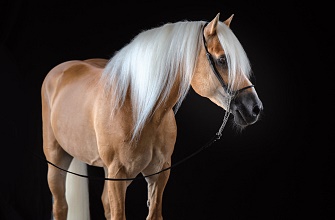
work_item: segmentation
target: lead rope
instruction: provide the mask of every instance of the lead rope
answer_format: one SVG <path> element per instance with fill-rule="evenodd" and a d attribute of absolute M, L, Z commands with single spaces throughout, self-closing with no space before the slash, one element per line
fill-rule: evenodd
<path fill-rule="evenodd" d="M 223 122 L 215 136 L 211 138 L 208 142 L 196 151 L 190 155 L 181 160 L 174 164 L 155 173 L 150 174 L 145 176 L 139 176 L 132 178 L 109 178 L 92 176 L 84 175 L 69 171 L 60 167 L 40 156 L 35 154 L 34 155 L 39 158 L 46 161 L 49 164 L 65 172 L 81 177 L 85 178 L 98 180 L 119 181 L 129 181 L 141 179 L 153 176 L 159 174 L 163 172 L 171 169 L 177 166 L 196 155 L 213 144 L 215 142 L 221 138 L 222 134 L 222 132 L 228 120 L 230 113 L 230 105 L 232 98 L 233 97 L 228 97 L 227 100 L 227 109 L 224 115 Z"/>
<path fill-rule="evenodd" d="M 222 135 L 222 132 L 228 120 L 230 113 L 230 106 L 232 98 L 233 97 L 228 97 L 227 104 L 227 109 L 225 113 L 221 127 L 220 127 L 218 132 L 216 133 L 217 137 L 217 139 L 220 139 Z"/>

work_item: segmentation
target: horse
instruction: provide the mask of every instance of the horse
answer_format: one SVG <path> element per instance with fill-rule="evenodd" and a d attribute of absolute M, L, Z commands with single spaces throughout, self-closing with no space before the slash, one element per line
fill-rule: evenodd
<path fill-rule="evenodd" d="M 127 187 L 133 182 L 128 179 L 142 174 L 147 182 L 148 198 L 148 211 L 147 220 L 163 220 L 162 210 L 163 192 L 170 176 L 171 157 L 176 142 L 177 130 L 175 115 L 191 87 L 200 96 L 207 98 L 227 112 L 233 115 L 235 124 L 243 129 L 257 121 L 263 109 L 262 103 L 250 80 L 251 66 L 245 51 L 230 27 L 233 15 L 221 22 L 218 14 L 210 21 L 180 21 L 159 26 L 141 32 L 109 59 L 95 58 L 84 60 L 72 60 L 61 63 L 52 68 L 45 77 L 41 88 L 42 112 L 43 151 L 47 160 L 67 171 L 74 157 L 81 163 L 104 168 L 106 178 L 124 179 L 126 181 L 105 181 L 101 198 L 106 219 L 125 220 L 125 200 Z M 52 214 L 56 220 L 67 220 L 68 205 L 65 194 L 67 173 L 48 163 L 47 181 L 53 198 Z M 150 175 L 158 171 L 158 175 Z"/>

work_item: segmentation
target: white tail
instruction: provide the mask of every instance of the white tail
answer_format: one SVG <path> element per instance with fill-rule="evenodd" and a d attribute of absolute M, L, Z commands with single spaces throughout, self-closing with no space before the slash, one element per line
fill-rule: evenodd
<path fill-rule="evenodd" d="M 67 220 L 90 220 L 89 203 L 88 180 L 89 179 L 77 176 L 69 173 L 68 172 L 66 180 L 66 198 L 68 205 L 68 213 Z M 77 173 L 84 175 L 87 175 L 87 168 L 86 164 L 74 158 L 71 163 L 70 168 L 69 166 L 69 171 Z"/>

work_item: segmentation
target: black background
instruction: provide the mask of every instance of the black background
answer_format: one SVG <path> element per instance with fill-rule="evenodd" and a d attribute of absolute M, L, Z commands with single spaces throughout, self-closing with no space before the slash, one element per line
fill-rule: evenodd
<path fill-rule="evenodd" d="M 235 13 L 231 28 L 240 41 L 249 57 L 255 77 L 254 84 L 265 107 L 260 121 L 241 132 L 236 131 L 230 121 L 225 129 L 221 140 L 192 159 L 173 169 L 164 194 L 163 215 L 166 220 L 195 219 L 303 219 L 307 217 L 318 219 L 331 219 L 334 215 L 335 206 L 334 191 L 334 153 L 331 138 L 333 134 L 332 108 L 334 102 L 333 90 L 330 83 L 334 74 L 331 42 L 333 38 L 330 6 L 320 1 L 307 3 L 303 1 L 195 1 L 191 2 L 177 1 L 51 1 L 41 3 L 25 1 L 1 1 L 0 7 L 1 97 L 1 176 L 0 219 L 50 219 L 51 205 L 51 195 L 46 182 L 47 164 L 34 156 L 31 152 L 42 155 L 40 87 L 45 76 L 50 69 L 61 62 L 74 59 L 109 58 L 141 31 L 170 22 L 185 20 L 211 20 L 220 12 L 222 21 Z M 221 123 L 224 112 L 208 100 L 197 95 L 191 90 L 177 114 L 178 136 L 172 161 L 177 162 L 200 147 L 215 134 Z M 127 189 L 127 219 L 145 219 L 147 213 L 145 180 L 134 181 Z M 103 219 L 99 191 L 102 183 L 90 182 L 92 220 Z M 101 175 L 100 169 L 89 167 L 90 175 Z"/>

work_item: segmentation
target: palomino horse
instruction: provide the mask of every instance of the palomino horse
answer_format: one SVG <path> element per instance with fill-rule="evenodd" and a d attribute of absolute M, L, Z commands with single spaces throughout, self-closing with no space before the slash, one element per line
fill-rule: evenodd
<path fill-rule="evenodd" d="M 67 170 L 73 158 L 94 166 L 103 167 L 107 178 L 132 178 L 141 173 L 146 176 L 171 166 L 171 158 L 176 140 L 177 128 L 175 118 L 175 113 L 191 86 L 199 95 L 206 97 L 219 106 L 233 113 L 235 124 L 245 127 L 256 122 L 262 109 L 262 104 L 253 86 L 249 80 L 250 65 L 245 52 L 238 40 L 229 27 L 232 16 L 223 22 L 219 22 L 219 14 L 209 23 L 202 21 L 182 21 L 163 25 L 140 33 L 133 40 L 114 55 L 109 61 L 101 59 L 77 60 L 61 63 L 52 69 L 45 78 L 42 88 L 43 148 L 47 160 Z M 125 220 L 125 200 L 126 190 L 131 181 L 106 181 L 102 196 L 106 219 Z M 63 220 L 67 218 L 68 206 L 65 196 L 66 176 L 64 172 L 49 164 L 48 169 L 48 182 L 53 198 L 53 215 L 56 220 Z M 167 171 L 145 178 L 148 185 L 148 204 L 149 210 L 147 219 L 162 219 L 162 196 L 171 171 Z"/>

